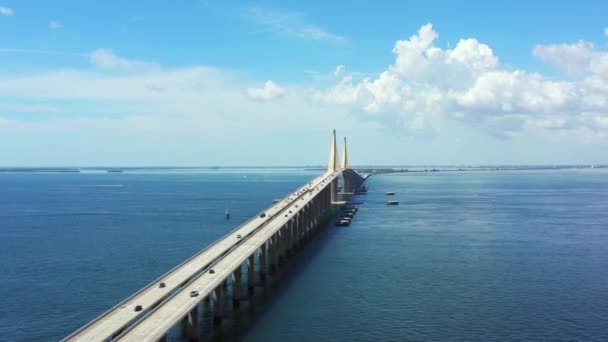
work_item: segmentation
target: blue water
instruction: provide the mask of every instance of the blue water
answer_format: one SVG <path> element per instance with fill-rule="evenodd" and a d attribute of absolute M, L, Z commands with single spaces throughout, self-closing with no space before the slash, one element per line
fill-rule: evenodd
<path fill-rule="evenodd" d="M 370 194 L 358 198 L 364 201 L 351 227 L 327 229 L 297 257 L 249 324 L 228 323 L 238 338 L 248 341 L 465 341 L 608 341 L 608 171 L 567 171 L 515 171 L 422 173 L 370 177 Z M 315 176 L 315 171 L 259 170 L 215 171 L 206 172 L 95 174 L 0 174 L 0 301 L 0 341 L 47 341 L 61 338 L 160 275 L 291 190 Z M 387 206 L 384 191 L 395 191 L 399 206 Z M 232 221 L 224 220 L 224 209 L 232 208 Z"/>

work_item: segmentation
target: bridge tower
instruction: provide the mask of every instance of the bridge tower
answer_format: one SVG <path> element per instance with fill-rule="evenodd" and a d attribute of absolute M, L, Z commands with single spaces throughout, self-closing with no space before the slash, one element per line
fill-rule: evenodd
<path fill-rule="evenodd" d="M 338 170 L 337 160 L 338 160 L 337 152 L 336 135 L 336 129 L 333 130 L 332 140 L 329 159 L 327 172 L 332 173 Z M 331 202 L 337 202 L 338 196 L 338 183 L 337 178 L 332 181 L 330 185 L 331 193 Z"/>
<path fill-rule="evenodd" d="M 343 169 L 348 169 L 349 167 L 347 149 L 347 140 L 345 136 L 344 138 L 344 142 L 341 167 Z"/>
<path fill-rule="evenodd" d="M 327 172 L 332 173 L 337 170 L 337 156 L 336 131 L 334 128 L 333 133 L 329 159 Z"/>
<path fill-rule="evenodd" d="M 345 170 L 349 168 L 348 158 L 347 147 L 347 141 L 346 137 L 344 137 L 344 141 L 342 157 L 341 167 L 344 171 Z M 350 179 L 345 172 L 344 174 L 343 172 L 343 187 L 342 191 L 345 193 L 351 192 L 351 184 Z"/>

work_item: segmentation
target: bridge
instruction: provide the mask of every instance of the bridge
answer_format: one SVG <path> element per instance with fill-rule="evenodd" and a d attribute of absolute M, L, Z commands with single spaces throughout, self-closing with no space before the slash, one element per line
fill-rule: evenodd
<path fill-rule="evenodd" d="M 65 338 L 64 341 L 165 341 L 168 330 L 182 322 L 188 339 L 195 341 L 201 339 L 201 330 L 199 326 L 199 308 L 202 301 L 213 301 L 214 323 L 219 324 L 222 318 L 224 301 L 229 283 L 232 287 L 232 301 L 236 307 L 244 297 L 246 284 L 249 296 L 253 294 L 257 278 L 263 279 L 268 273 L 273 273 L 290 256 L 316 232 L 326 226 L 326 222 L 333 214 L 338 201 L 338 181 L 341 174 L 343 193 L 353 193 L 367 178 L 350 169 L 345 138 L 341 162 L 339 165 L 335 129 L 333 133 L 327 171 L 317 177 L 239 226 L 193 256 L 161 276 Z"/>

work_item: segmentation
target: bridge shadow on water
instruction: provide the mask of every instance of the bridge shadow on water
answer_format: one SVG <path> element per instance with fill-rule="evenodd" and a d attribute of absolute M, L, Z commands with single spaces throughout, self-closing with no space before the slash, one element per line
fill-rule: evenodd
<path fill-rule="evenodd" d="M 219 342 L 243 340 L 255 325 L 284 295 L 298 278 L 299 272 L 308 268 L 312 262 L 337 234 L 343 228 L 333 225 L 333 216 L 314 235 L 299 248 L 294 251 L 290 257 L 279 266 L 275 273 L 266 275 L 264 279 L 257 278 L 254 296 L 247 295 L 247 287 L 243 286 L 243 297 L 238 308 L 233 307 L 231 285 L 228 286 L 225 298 L 223 319 L 221 325 L 215 326 L 213 320 L 213 301 L 203 302 L 199 309 L 202 314 L 199 321 L 201 329 L 201 340 Z M 178 324 L 167 335 L 167 341 L 188 341 L 181 328 Z M 243 279 L 247 279 L 244 274 Z"/>

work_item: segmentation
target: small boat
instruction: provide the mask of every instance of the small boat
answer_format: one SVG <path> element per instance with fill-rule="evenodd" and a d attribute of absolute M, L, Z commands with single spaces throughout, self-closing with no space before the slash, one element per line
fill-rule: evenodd
<path fill-rule="evenodd" d="M 345 220 L 340 219 L 336 220 L 335 225 L 336 226 L 348 226 L 350 225 L 350 221 L 349 220 Z"/>
<path fill-rule="evenodd" d="M 231 214 L 228 208 L 227 210 L 226 208 L 225 215 L 226 220 L 229 220 L 231 216 Z"/>
<path fill-rule="evenodd" d="M 274 204 L 280 202 L 280 199 L 275 199 L 271 202 Z"/>
<path fill-rule="evenodd" d="M 387 192 L 384 194 L 391 196 L 395 195 L 395 192 Z"/>
<path fill-rule="evenodd" d="M 386 202 L 388 206 L 389 205 L 398 205 L 399 203 L 399 202 L 394 200 L 390 200 Z"/>

